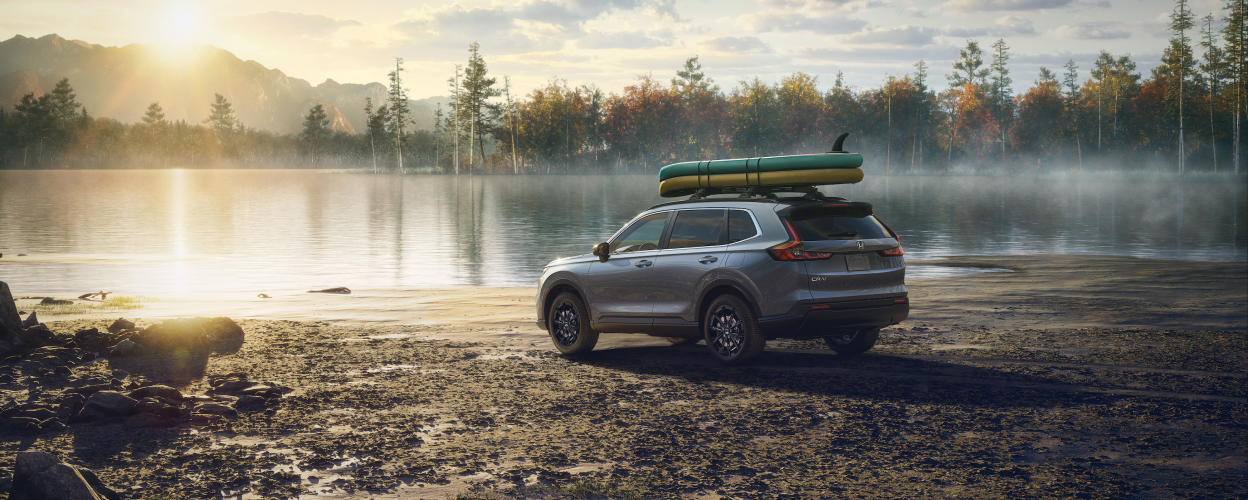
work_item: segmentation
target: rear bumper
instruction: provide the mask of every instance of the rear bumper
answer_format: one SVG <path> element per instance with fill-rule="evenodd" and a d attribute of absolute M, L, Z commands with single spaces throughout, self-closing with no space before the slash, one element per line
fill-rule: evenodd
<path fill-rule="evenodd" d="M 781 338 L 798 339 L 821 338 L 841 330 L 858 330 L 883 327 L 899 323 L 908 317 L 909 303 L 907 296 L 890 298 L 826 303 L 802 304 L 786 315 L 759 318 L 759 328 L 767 339 Z"/>

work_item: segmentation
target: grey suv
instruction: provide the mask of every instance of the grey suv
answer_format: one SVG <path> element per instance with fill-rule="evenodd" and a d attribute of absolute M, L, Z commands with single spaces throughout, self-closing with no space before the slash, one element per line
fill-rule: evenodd
<path fill-rule="evenodd" d="M 675 344 L 692 344 L 704 339 L 713 355 L 726 364 L 743 363 L 762 352 L 766 339 L 821 339 L 838 354 L 857 354 L 873 348 L 881 327 L 902 322 L 910 311 L 904 281 L 905 266 L 899 236 L 872 214 L 872 205 L 819 196 L 816 191 L 803 197 L 699 198 L 658 205 L 641 213 L 605 242 L 595 246 L 591 254 L 555 260 L 545 267 L 536 299 L 538 325 L 549 332 L 557 349 L 567 355 L 592 351 L 600 333 L 640 333 L 663 337 Z"/>

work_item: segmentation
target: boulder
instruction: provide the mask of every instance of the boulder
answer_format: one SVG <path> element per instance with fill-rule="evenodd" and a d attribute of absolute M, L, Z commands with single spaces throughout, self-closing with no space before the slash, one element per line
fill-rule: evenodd
<path fill-rule="evenodd" d="M 39 324 L 37 317 L 37 313 L 33 310 L 26 319 L 22 323 L 22 328 L 28 328 Z"/>
<path fill-rule="evenodd" d="M 129 340 L 123 340 L 111 349 L 108 357 L 125 357 L 134 355 L 138 353 L 140 346 L 136 343 Z"/>
<path fill-rule="evenodd" d="M 74 303 L 70 300 L 58 299 L 51 297 L 45 297 L 40 301 L 41 305 L 70 305 Z"/>
<path fill-rule="evenodd" d="M 41 421 L 56 416 L 55 412 L 45 408 L 37 408 L 33 409 L 28 409 L 21 412 L 18 416 L 36 419 Z"/>
<path fill-rule="evenodd" d="M 238 413 L 235 409 L 225 405 L 214 403 L 205 403 L 195 406 L 192 412 L 194 414 L 204 414 L 225 416 L 232 417 L 237 417 Z"/>
<path fill-rule="evenodd" d="M 209 425 L 224 422 L 225 418 L 219 415 L 211 414 L 193 414 L 190 418 L 190 423 L 194 425 Z"/>
<path fill-rule="evenodd" d="M 54 368 L 53 373 L 57 375 L 68 376 L 72 375 L 72 370 L 66 366 L 61 365 Z"/>
<path fill-rule="evenodd" d="M 153 385 L 139 388 L 131 392 L 128 396 L 134 399 L 139 400 L 150 397 L 161 398 L 168 400 L 181 401 L 183 398 L 182 394 L 176 389 L 168 386 L 160 385 Z"/>
<path fill-rule="evenodd" d="M 90 420 L 119 416 L 127 416 L 136 412 L 138 402 L 118 392 L 112 391 L 100 391 L 94 393 L 88 398 L 79 414 L 79 419 Z"/>
<path fill-rule="evenodd" d="M 207 346 L 222 340 L 243 337 L 244 332 L 234 321 L 226 317 L 206 318 L 199 317 L 168 320 L 148 327 L 134 335 L 131 339 L 149 349 L 159 352 L 169 352 L 179 349 L 193 349 Z"/>
<path fill-rule="evenodd" d="M 124 318 L 119 318 L 110 325 L 107 329 L 110 333 L 115 333 L 126 330 L 130 330 L 135 328 L 135 323 Z"/>
<path fill-rule="evenodd" d="M 8 342 L 0 339 L 0 357 L 6 357 L 13 352 L 13 346 Z"/>
<path fill-rule="evenodd" d="M 176 422 L 168 418 L 152 413 L 139 413 L 128 418 L 125 423 L 125 427 L 132 429 L 147 428 L 164 428 L 176 426 Z"/>
<path fill-rule="evenodd" d="M 119 500 L 121 496 L 107 487 L 90 471 L 62 463 L 54 456 L 44 451 L 18 452 L 9 499 L 15 500 Z"/>
<path fill-rule="evenodd" d="M 18 313 L 14 298 L 7 283 L 0 281 L 0 340 L 13 344 L 13 340 L 23 328 L 21 318 Z"/>
<path fill-rule="evenodd" d="M 219 384 L 213 388 L 213 392 L 235 392 L 248 389 L 256 385 L 252 382 L 248 381 L 226 381 Z"/>

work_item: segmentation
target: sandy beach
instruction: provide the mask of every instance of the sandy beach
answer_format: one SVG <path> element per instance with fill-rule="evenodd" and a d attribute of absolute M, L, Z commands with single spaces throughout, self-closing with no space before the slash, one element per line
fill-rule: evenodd
<path fill-rule="evenodd" d="M 1248 323 L 1248 266 L 1242 263 L 1172 261 L 1091 255 L 1022 255 L 910 260 L 908 265 L 1007 269 L 908 282 L 913 310 L 908 321 L 884 331 L 876 348 L 861 357 L 838 357 L 817 342 L 772 341 L 756 364 L 723 368 L 700 345 L 676 347 L 657 337 L 603 334 L 595 352 L 575 359 L 558 356 L 545 332 L 534 326 L 533 288 L 459 288 L 404 290 L 355 290 L 350 294 L 310 294 L 300 290 L 264 290 L 234 295 L 159 297 L 138 310 L 40 318 L 58 335 L 107 326 L 120 315 L 143 326 L 168 318 L 227 315 L 243 326 L 244 342 L 178 358 L 162 356 L 104 359 L 72 367 L 72 375 L 43 383 L 45 394 L 117 378 L 124 383 L 155 381 L 191 394 L 208 394 L 209 378 L 233 373 L 291 388 L 271 412 L 246 413 L 214 424 L 119 432 L 119 422 L 73 425 L 60 432 L 4 435 L 0 442 L 0 477 L 10 476 L 15 452 L 43 448 L 91 470 L 130 499 L 161 491 L 190 498 L 217 497 L 489 498 L 488 494 L 574 498 L 574 487 L 597 488 L 619 498 L 1163 497 L 1243 498 L 1248 442 L 1245 419 Z M 50 361 L 29 359 L 0 365 L 12 382 L 0 385 L 5 404 L 28 404 Z M 46 296 L 12 282 L 14 296 Z"/>

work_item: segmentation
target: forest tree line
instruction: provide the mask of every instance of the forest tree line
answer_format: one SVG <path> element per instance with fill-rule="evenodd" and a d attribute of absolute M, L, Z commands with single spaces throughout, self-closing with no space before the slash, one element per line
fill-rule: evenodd
<path fill-rule="evenodd" d="M 322 104 L 308 109 L 300 134 L 275 134 L 248 127 L 236 119 L 228 99 L 216 94 L 209 116 L 200 123 L 166 120 L 159 103 L 151 103 L 139 124 L 92 117 L 76 100 L 68 79 L 43 96 L 26 95 L 11 113 L 0 108 L 0 161 L 5 168 L 205 166 L 209 165 L 361 168 L 376 172 L 495 173 L 614 173 L 650 171 L 669 163 L 689 160 L 823 152 L 843 132 L 851 133 L 848 148 L 868 155 L 866 168 L 878 173 L 939 172 L 943 171 L 1016 172 L 1056 169 L 1240 172 L 1246 50 L 1248 46 L 1244 0 L 1227 0 L 1224 16 L 1195 18 L 1186 0 L 1177 0 L 1170 27 L 1174 34 L 1158 65 L 1145 77 L 1129 54 L 1101 52 L 1090 68 L 1081 68 L 1072 60 L 1059 68 L 1040 67 L 1039 79 L 1018 90 L 1010 76 L 1009 47 L 1003 39 L 986 48 L 969 39 L 944 77 L 949 85 L 939 92 L 929 88 L 937 70 L 920 59 L 911 74 L 886 77 L 877 88 L 846 86 L 839 71 L 829 89 L 821 92 L 819 77 L 798 71 L 770 84 L 756 77 L 725 90 L 707 77 L 697 56 L 689 58 L 668 82 L 644 74 L 617 95 L 591 85 L 573 86 L 557 78 L 523 96 L 514 95 L 509 80 L 492 77 L 476 43 L 469 46 L 469 59 L 447 79 L 450 102 L 436 110 L 433 130 L 413 130 L 401 58 L 389 75 L 389 96 L 382 102 L 366 104 L 367 123 L 359 134 L 332 132 Z"/>

